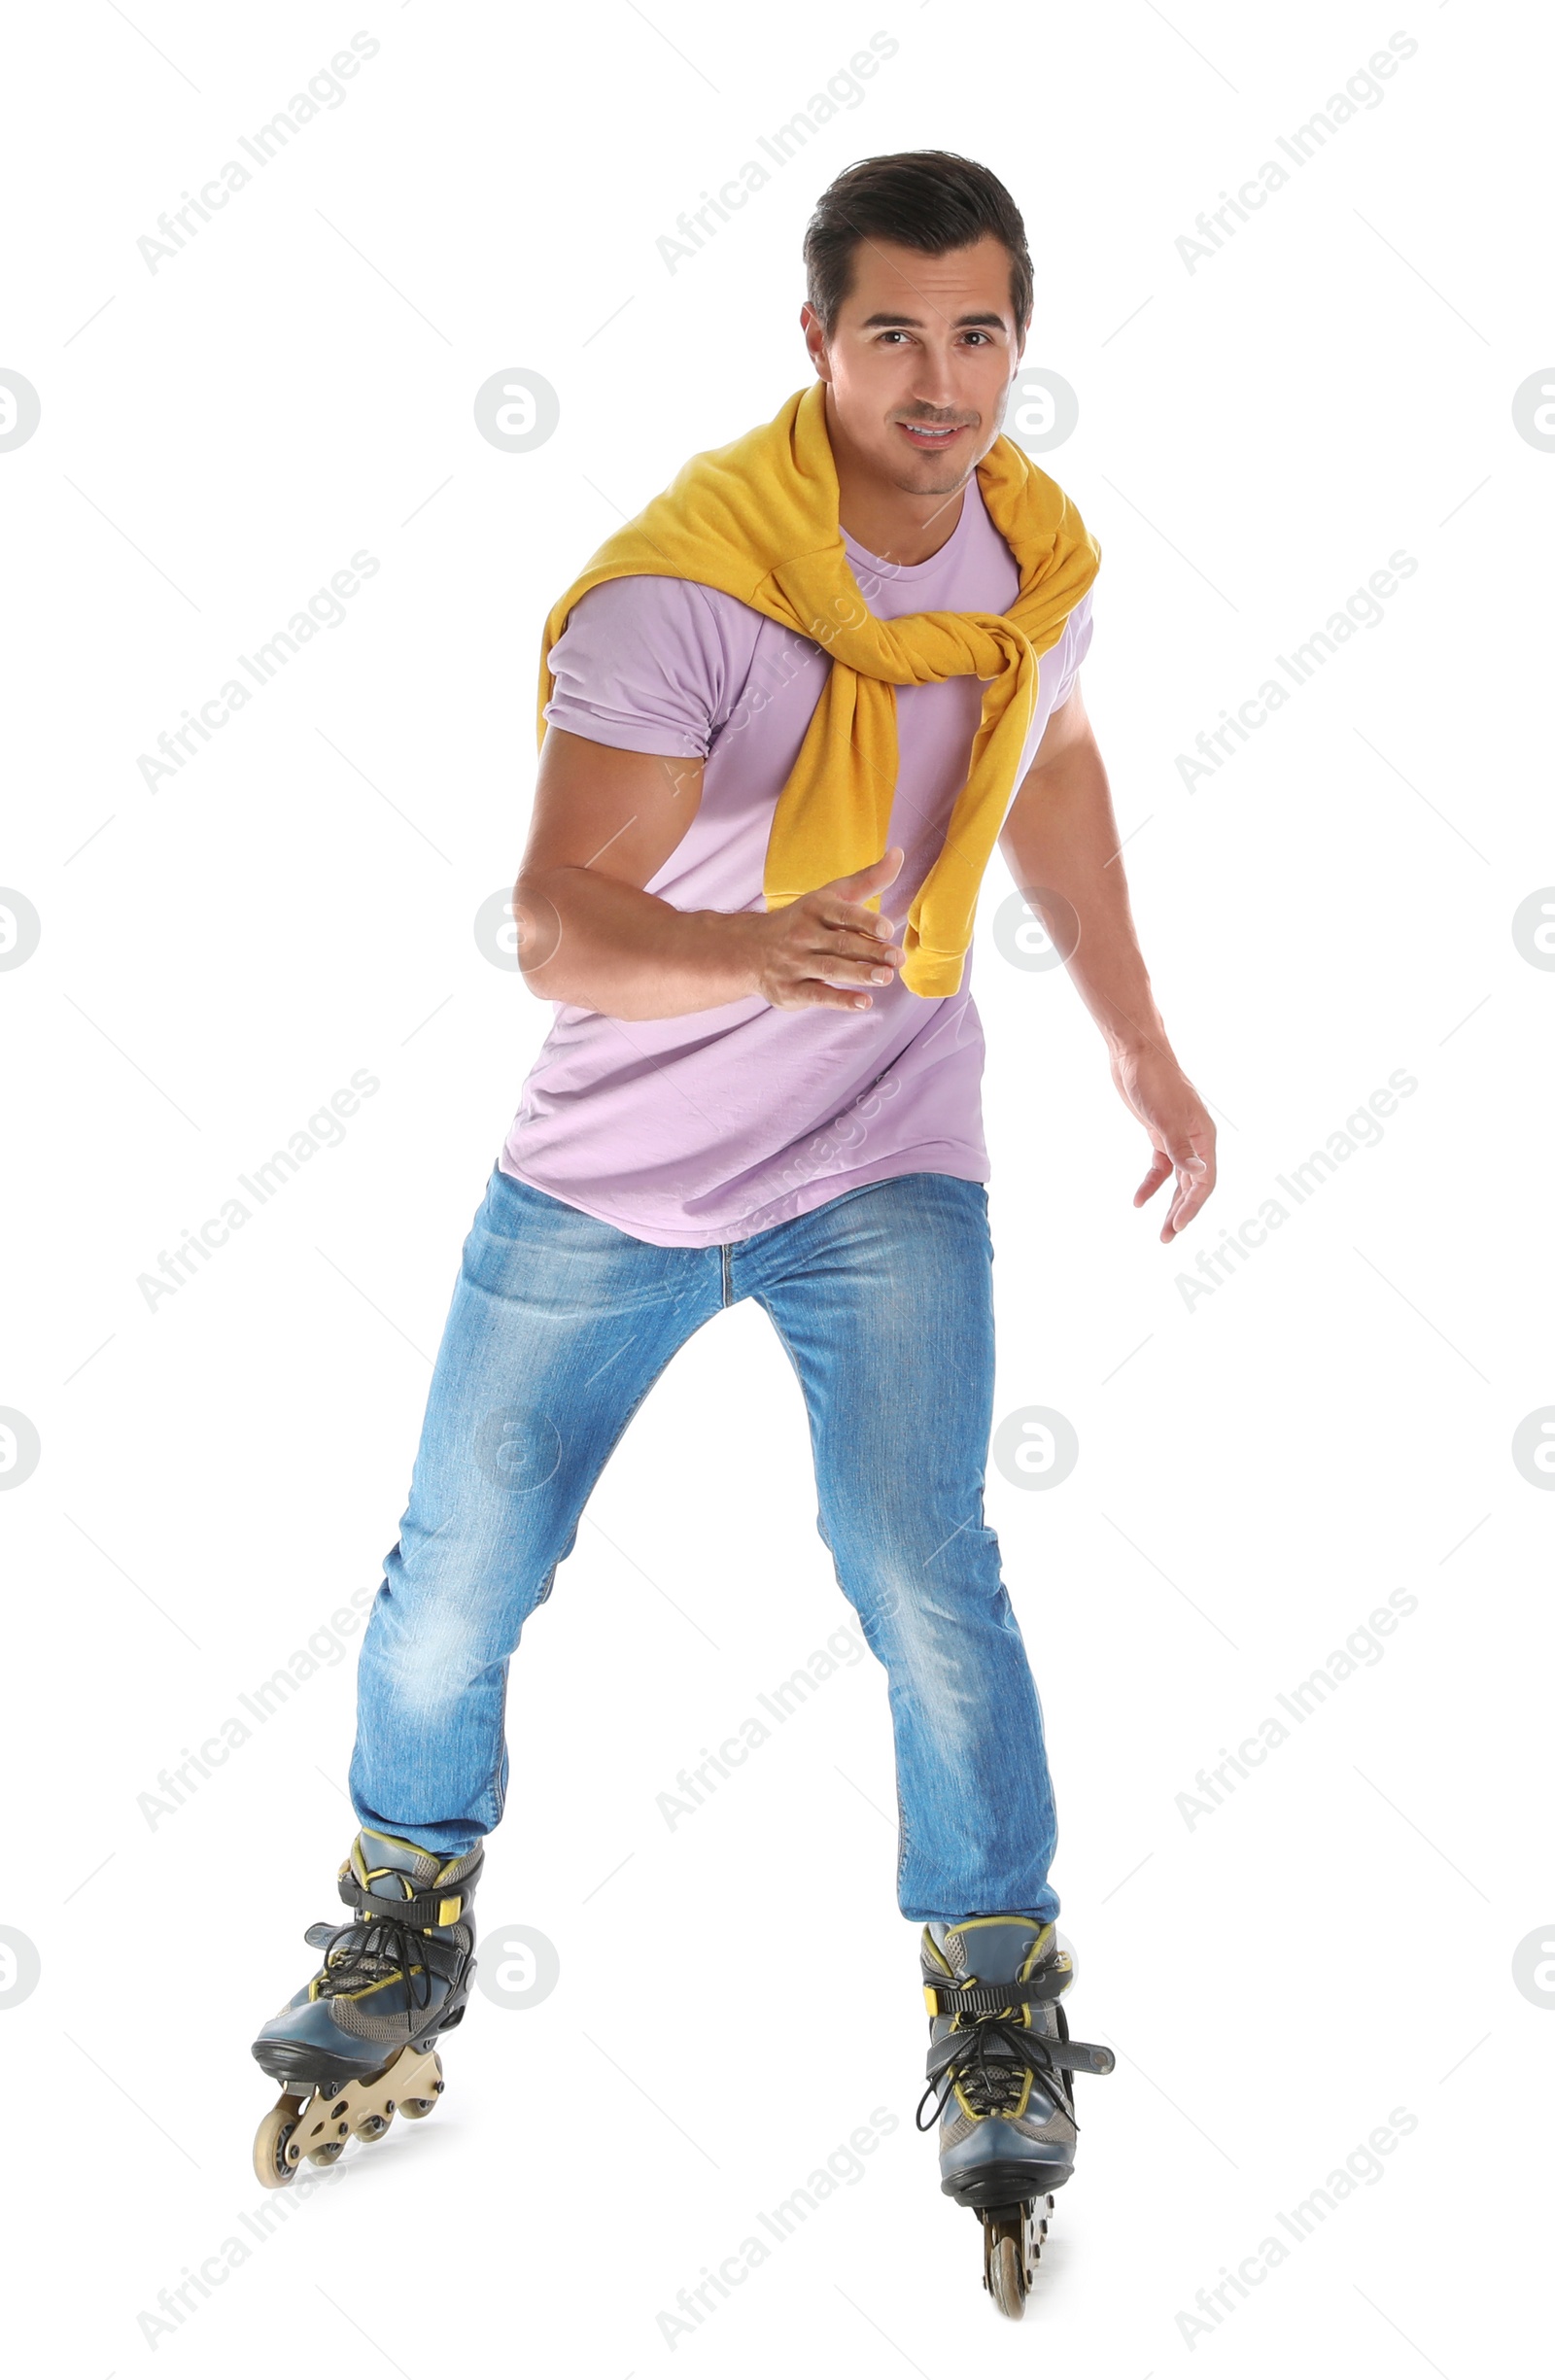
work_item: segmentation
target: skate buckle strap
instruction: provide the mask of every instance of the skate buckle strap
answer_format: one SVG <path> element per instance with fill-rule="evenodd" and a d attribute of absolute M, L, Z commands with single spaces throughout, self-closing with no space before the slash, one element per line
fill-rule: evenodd
<path fill-rule="evenodd" d="M 393 1897 L 372 1892 L 358 1880 L 349 1862 L 338 1878 L 337 1887 L 340 1899 L 365 1916 L 390 1918 L 412 1928 L 449 1926 L 459 1922 L 482 1872 L 483 1857 L 469 1873 L 451 1883 L 411 1897 Z"/>
<path fill-rule="evenodd" d="M 1028 2065 L 1038 2071 L 1087 2072 L 1102 2076 L 1115 2070 L 1115 2055 L 1111 2048 L 1029 2031 L 1013 2023 L 998 2025 L 995 2038 L 980 2044 L 978 2032 L 949 2033 L 930 2045 L 924 2071 L 931 2084 L 949 2072 L 958 2076 L 983 2064 Z"/>
<path fill-rule="evenodd" d="M 1059 1997 L 1071 1979 L 1067 1960 L 1061 1968 L 1054 1963 L 1028 1979 L 956 1985 L 925 1982 L 923 1987 L 926 2006 L 931 2017 L 942 2015 L 996 2015 L 1031 2004 L 1049 2002 Z"/>

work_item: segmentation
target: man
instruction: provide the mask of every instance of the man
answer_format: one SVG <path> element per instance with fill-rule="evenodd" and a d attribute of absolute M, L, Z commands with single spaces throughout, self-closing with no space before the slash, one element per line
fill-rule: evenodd
<path fill-rule="evenodd" d="M 481 1841 L 502 1814 L 505 1673 L 525 1618 L 547 1596 L 606 1459 L 674 1353 L 719 1308 L 751 1295 L 771 1316 L 809 1407 L 823 1540 L 889 1682 L 901 1811 L 898 1904 L 919 1923 L 945 2190 L 985 2214 L 990 2288 L 1018 2312 L 1035 2249 L 1031 2212 L 1073 2165 L 1072 2072 L 1108 2070 L 1110 2053 L 1070 2041 L 1057 2004 L 1071 1966 L 1054 1934 L 1054 1812 L 1038 1699 L 981 1501 L 991 1417 L 993 1340 L 980 1026 L 964 977 L 978 880 L 996 837 L 1018 884 L 1034 890 L 1153 1152 L 1135 1205 L 1172 1182 L 1161 1240 L 1185 1228 L 1213 1188 L 1213 1125 L 1170 1050 L 1132 929 L 1106 775 L 1078 689 L 1098 552 L 1067 500 L 999 431 L 1031 316 L 1031 268 L 1018 210 L 986 168 L 933 151 L 861 162 L 824 193 L 807 233 L 804 335 L 817 380 L 758 431 L 702 458 L 597 555 L 546 627 L 539 777 L 514 905 L 526 982 L 558 1010 L 466 1245 L 404 1515 L 363 1646 L 352 1792 L 361 1829 L 339 1885 L 357 1919 L 329 1936 L 320 1975 L 262 2030 L 255 2054 L 289 2089 L 256 2149 L 271 2182 L 441 2087 L 433 2044 L 465 2010 Z"/>

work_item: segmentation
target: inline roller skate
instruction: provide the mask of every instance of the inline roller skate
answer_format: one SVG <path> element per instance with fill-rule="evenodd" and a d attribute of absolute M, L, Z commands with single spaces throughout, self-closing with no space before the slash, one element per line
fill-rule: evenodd
<path fill-rule="evenodd" d="M 1072 2174 L 1077 2131 L 1070 2078 L 1078 2070 L 1106 2075 L 1116 2064 L 1111 2049 L 1071 2040 L 1060 2000 L 1073 1979 L 1073 1959 L 1051 1923 L 1017 1915 L 988 1915 L 924 1925 L 920 1967 L 931 2028 L 926 2087 L 916 2113 L 919 2131 L 939 2121 L 942 2191 L 979 2214 L 984 2229 L 984 2282 L 1002 2315 L 1021 2318 L 1057 2190 Z"/>
<path fill-rule="evenodd" d="M 383 2137 L 397 2112 L 415 2120 L 430 2114 L 445 2087 L 436 2043 L 463 2018 L 475 1965 L 471 1901 L 484 1857 L 481 1846 L 447 1861 L 401 1839 L 363 1829 L 339 1871 L 338 1895 L 357 1914 L 338 1927 L 323 1921 L 307 1928 L 304 1940 L 324 1953 L 323 1964 L 307 1984 L 263 2025 L 252 2052 L 264 2073 L 283 2086 L 281 2098 L 259 2124 L 254 2151 L 255 2171 L 265 2188 L 282 2188 L 294 2180 L 304 2156 L 318 2167 L 335 2163 L 352 2135 L 368 2142 Z"/>

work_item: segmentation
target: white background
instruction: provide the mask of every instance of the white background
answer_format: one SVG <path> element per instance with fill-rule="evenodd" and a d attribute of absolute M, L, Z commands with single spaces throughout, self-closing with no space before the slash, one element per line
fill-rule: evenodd
<path fill-rule="evenodd" d="M 1196 2363 L 1230 2374 L 1512 2370 L 1536 2345 L 1555 2015 L 1513 1983 L 1513 1952 L 1555 1916 L 1547 1840 L 1548 1498 L 1512 1466 L 1513 1428 L 1555 1397 L 1548 1353 L 1548 974 L 1517 953 L 1512 913 L 1554 877 L 1545 736 L 1553 456 L 1517 433 L 1512 392 L 1551 363 L 1547 202 L 1551 29 L 1531 7 L 1069 8 L 599 6 L 212 10 L 150 0 L 25 13 L 7 28 L 5 364 L 40 391 L 37 434 L 3 455 L 6 882 L 41 916 L 37 954 L 3 976 L 9 1268 L 0 1397 L 40 1432 L 36 1471 L 1 1500 L 8 1682 L 1 1920 L 37 1947 L 42 1981 L 3 2008 L 12 2334 L 62 2380 L 140 2370 L 505 2369 L 942 2372 L 976 2355 L 1118 2380 Z M 693 453 L 768 418 L 802 380 L 800 232 L 823 182 L 856 156 L 932 144 L 986 161 L 1025 210 L 1038 275 L 1030 359 L 1075 385 L 1080 427 L 1045 460 L 1103 545 L 1085 694 L 1111 770 L 1143 941 L 1176 1048 L 1222 1121 L 1223 1186 L 1183 1248 L 1129 1206 L 1147 1154 L 1066 979 L 1011 966 L 992 943 L 996 866 L 978 931 L 1000 1343 L 997 1411 L 1055 1406 L 1080 1432 L 1075 1474 L 1046 1494 L 989 1475 L 988 1505 L 1043 1694 L 1060 1802 L 1062 1924 L 1080 1955 L 1074 2027 L 1117 2044 L 1117 2075 L 1079 2084 L 1084 2138 L 1025 2326 L 1001 2326 L 981 2293 L 977 2225 L 939 2196 L 933 2146 L 912 2131 L 924 2040 L 914 1933 L 897 1915 L 884 1678 L 847 1668 L 705 1808 L 671 1831 L 655 1798 L 848 1616 L 820 1542 L 798 1388 L 755 1307 L 715 1317 L 633 1423 L 512 1673 L 513 1782 L 479 1914 L 549 1937 L 562 1981 L 538 2007 L 472 2002 L 435 2119 L 347 2156 L 261 2243 L 249 2137 L 273 2093 L 248 2057 L 253 2031 L 311 1970 L 302 1926 L 335 1910 L 356 1640 L 155 1827 L 138 1801 L 360 1589 L 394 1539 L 459 1250 L 550 1012 L 476 947 L 476 911 L 514 876 L 532 782 L 534 680 L 544 611 L 604 535 Z M 329 629 L 156 793 L 136 763 L 362 548 L 382 564 Z M 155 1312 L 136 1284 L 361 1067 L 382 1084 L 344 1134 Z M 1176 759 L 1401 548 L 1417 573 L 1212 779 L 1187 791 Z M 881 28 L 898 52 L 704 251 L 671 274 L 654 245 Z M 184 250 L 150 272 L 136 246 L 363 26 L 379 53 Z M 1418 52 L 1221 252 L 1190 273 L 1174 245 L 1401 27 Z M 1419 1089 L 1229 1280 L 1189 1308 L 1174 1282 L 1399 1068 Z M 1397 1588 L 1419 1607 L 1262 1768 L 1190 1827 L 1177 1801 Z M 880 2107 L 897 2129 L 766 2263 L 672 2348 L 657 2320 Z M 1177 2319 L 1400 2108 L 1416 2127 L 1279 2267 L 1190 2345 Z M 539 450 L 501 454 L 474 430 L 474 390 L 514 366 L 555 385 L 562 424 Z M 139 2317 L 235 2237 L 250 2255 L 149 2339 Z"/>

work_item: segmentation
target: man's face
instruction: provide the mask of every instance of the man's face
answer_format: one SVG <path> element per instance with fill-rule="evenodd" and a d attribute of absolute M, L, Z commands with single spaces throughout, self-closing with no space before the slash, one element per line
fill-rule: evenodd
<path fill-rule="evenodd" d="M 819 376 L 830 385 L 833 417 L 853 456 L 906 493 L 951 494 L 964 486 L 998 435 L 1010 388 L 1023 349 L 1024 328 L 1012 314 L 1009 254 L 992 235 L 938 258 L 893 243 L 865 238 L 852 251 L 852 283 L 828 343 L 808 304 L 801 312 L 808 346 Z"/>

